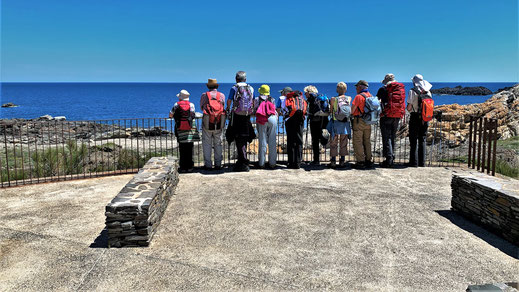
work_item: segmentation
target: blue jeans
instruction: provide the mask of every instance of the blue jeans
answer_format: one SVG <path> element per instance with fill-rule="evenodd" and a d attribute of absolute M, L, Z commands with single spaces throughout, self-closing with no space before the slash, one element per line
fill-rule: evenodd
<path fill-rule="evenodd" d="M 268 162 L 271 167 L 274 167 L 276 164 L 277 148 L 276 150 L 276 136 L 278 119 L 276 115 L 274 115 L 268 118 L 268 122 L 263 125 L 257 124 L 258 137 L 259 147 L 259 152 L 258 165 L 262 168 L 265 164 L 265 157 L 268 144 Z"/>

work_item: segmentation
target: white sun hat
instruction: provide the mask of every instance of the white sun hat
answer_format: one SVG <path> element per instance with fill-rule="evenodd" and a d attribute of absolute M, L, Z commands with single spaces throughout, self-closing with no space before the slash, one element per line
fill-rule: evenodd
<path fill-rule="evenodd" d="M 416 74 L 412 79 L 414 86 L 424 91 L 429 91 L 432 87 L 432 86 L 428 81 L 424 80 L 422 75 L 418 74 Z"/>

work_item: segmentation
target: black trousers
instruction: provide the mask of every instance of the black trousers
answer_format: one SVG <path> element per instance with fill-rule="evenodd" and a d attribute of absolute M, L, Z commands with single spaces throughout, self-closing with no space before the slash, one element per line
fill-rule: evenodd
<path fill-rule="evenodd" d="M 328 122 L 328 121 L 327 117 L 319 117 L 318 119 L 314 118 L 310 121 L 310 132 L 312 140 L 313 160 L 313 161 L 318 162 L 319 162 L 320 154 L 320 143 L 326 144 L 323 137 L 322 136 L 322 129 L 326 129 Z"/>
<path fill-rule="evenodd" d="M 187 170 L 188 169 L 193 168 L 194 164 L 193 159 L 193 148 L 194 142 L 189 142 L 191 143 L 179 143 L 179 168 L 183 170 Z"/>
<path fill-rule="evenodd" d="M 288 119 L 285 123 L 286 130 L 287 136 L 287 141 L 288 163 L 290 165 L 300 165 L 302 160 L 303 140 L 303 126 L 304 122 L 303 118 L 297 117 L 294 116 Z"/>
<path fill-rule="evenodd" d="M 251 136 L 250 130 L 255 131 L 252 128 L 250 120 L 250 116 L 245 116 L 234 114 L 233 117 L 233 125 L 235 133 L 235 142 L 237 150 L 238 155 L 236 165 L 248 165 L 249 161 L 247 158 L 247 145 L 250 139 L 250 134 Z"/>
<path fill-rule="evenodd" d="M 387 161 L 393 161 L 395 157 L 394 152 L 396 135 L 400 118 L 382 117 L 380 119 L 380 126 L 382 138 L 383 148 L 383 155 Z"/>
<path fill-rule="evenodd" d="M 428 127 L 428 123 L 424 123 L 420 114 L 418 113 L 411 113 L 409 124 L 410 153 L 410 164 L 412 165 L 425 166 L 426 148 L 426 135 Z"/>

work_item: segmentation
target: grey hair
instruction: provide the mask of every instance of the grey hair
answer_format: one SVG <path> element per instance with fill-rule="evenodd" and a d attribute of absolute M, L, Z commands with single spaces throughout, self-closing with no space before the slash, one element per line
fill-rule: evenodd
<path fill-rule="evenodd" d="M 237 82 L 245 82 L 246 80 L 246 72 L 244 71 L 238 71 L 235 78 Z"/>

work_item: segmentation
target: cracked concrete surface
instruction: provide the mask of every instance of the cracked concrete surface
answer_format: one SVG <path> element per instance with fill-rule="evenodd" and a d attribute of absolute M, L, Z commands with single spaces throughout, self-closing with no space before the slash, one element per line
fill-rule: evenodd
<path fill-rule="evenodd" d="M 248 173 L 223 173 L 216 175 L 197 173 L 181 175 L 177 193 L 171 201 L 150 247 L 146 248 L 108 249 L 103 247 L 104 207 L 133 176 L 129 175 L 20 187 L 0 190 L 2 206 L 0 233 L 0 291 L 43 291 L 47 290 L 84 291 L 245 290 L 321 290 L 325 289 L 355 291 L 462 291 L 470 284 L 519 281 L 519 248 L 475 225 L 450 211 L 450 183 L 452 170 L 441 168 L 413 168 L 409 169 L 343 170 L 253 170 Z"/>

